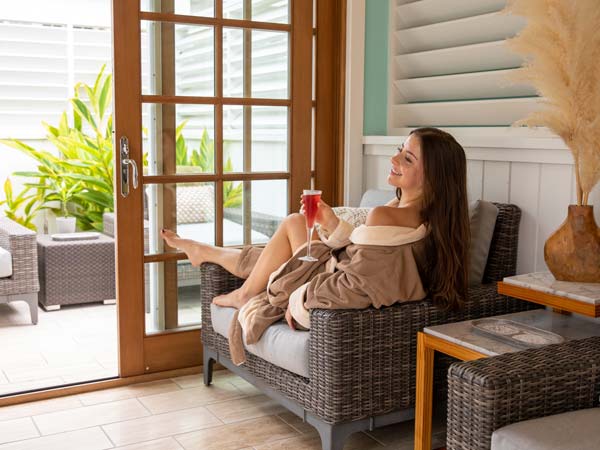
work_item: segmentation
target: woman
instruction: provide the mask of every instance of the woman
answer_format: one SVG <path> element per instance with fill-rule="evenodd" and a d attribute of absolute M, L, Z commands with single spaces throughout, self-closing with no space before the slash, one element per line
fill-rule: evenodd
<path fill-rule="evenodd" d="M 328 205 L 321 200 L 316 218 L 323 235 L 313 233 L 313 253 L 320 260 L 315 263 L 301 263 L 297 258 L 306 248 L 306 226 L 303 214 L 292 214 L 285 219 L 264 249 L 247 247 L 243 250 L 216 247 L 181 238 L 172 232 L 163 230 L 161 234 L 169 246 L 182 249 L 194 265 L 209 262 L 217 263 L 235 275 L 246 279 L 241 288 L 212 300 L 219 306 L 243 308 L 239 320 L 249 341 L 256 341 L 268 325 L 284 315 L 293 329 L 296 322 L 309 327 L 308 310 L 312 308 L 354 308 L 387 306 L 398 301 L 415 301 L 428 297 L 443 307 L 458 308 L 467 295 L 467 261 L 469 230 L 466 184 L 466 161 L 463 149 L 450 134 L 434 128 L 420 128 L 413 131 L 391 159 L 391 169 L 387 179 L 389 184 L 396 187 L 396 199 L 370 211 L 365 225 L 354 229 L 347 223 L 339 220 Z M 252 331 L 253 321 L 267 317 L 265 322 Z"/>

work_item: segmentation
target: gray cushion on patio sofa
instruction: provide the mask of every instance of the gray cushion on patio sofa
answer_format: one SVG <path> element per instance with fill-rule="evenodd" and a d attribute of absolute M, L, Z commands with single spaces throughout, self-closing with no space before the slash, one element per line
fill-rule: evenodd
<path fill-rule="evenodd" d="M 304 377 L 308 378 L 308 348 L 309 332 L 292 330 L 285 322 L 279 322 L 270 326 L 256 344 L 249 345 L 245 344 L 246 349 L 251 353 L 275 365 Z M 235 309 L 223 307 L 211 304 L 211 313 L 212 325 L 215 331 L 224 337 L 228 339 L 229 328 Z"/>
<path fill-rule="evenodd" d="M 596 450 L 600 448 L 600 408 L 590 408 L 515 423 L 496 430 L 492 435 L 491 450 Z"/>

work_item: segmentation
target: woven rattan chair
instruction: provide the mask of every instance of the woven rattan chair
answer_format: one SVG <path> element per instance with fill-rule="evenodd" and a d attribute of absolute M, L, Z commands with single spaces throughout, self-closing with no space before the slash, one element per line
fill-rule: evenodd
<path fill-rule="evenodd" d="M 0 246 L 10 253 L 12 258 L 12 276 L 5 278 L 0 278 L 0 303 L 7 303 L 17 301 L 23 301 L 28 302 L 32 324 L 37 324 L 38 318 L 38 292 L 40 288 L 38 276 L 38 267 L 36 233 L 7 218 L 0 218 Z"/>
<path fill-rule="evenodd" d="M 470 289 L 470 299 L 460 312 L 447 312 L 433 306 L 430 301 L 399 304 L 388 308 L 356 310 L 311 310 L 311 326 L 309 344 L 308 378 L 297 375 L 270 363 L 248 352 L 246 363 L 238 367 L 231 363 L 227 339 L 214 331 L 211 321 L 210 304 L 215 296 L 228 292 L 240 286 L 243 280 L 236 278 L 218 265 L 205 263 L 201 265 L 202 333 L 204 356 L 204 383 L 210 385 L 213 363 L 217 361 L 241 376 L 317 428 L 321 436 L 323 450 L 341 449 L 347 436 L 352 433 L 414 418 L 416 359 L 416 333 L 427 326 L 515 312 L 535 307 L 528 303 L 496 294 L 496 281 L 515 273 L 520 211 L 515 205 L 498 204 L 499 212 L 491 245 L 483 283 Z M 436 369 L 445 376 L 447 365 L 436 363 Z"/>
<path fill-rule="evenodd" d="M 509 424 L 597 406 L 600 393 L 600 336 L 560 344 L 468 362 L 453 364 L 448 373 L 449 391 L 447 433 L 447 450 L 488 450 L 491 446 L 493 432 Z M 562 448 L 579 448 L 576 441 L 572 446 Z M 598 427 L 594 427 L 592 431 L 598 434 Z"/>

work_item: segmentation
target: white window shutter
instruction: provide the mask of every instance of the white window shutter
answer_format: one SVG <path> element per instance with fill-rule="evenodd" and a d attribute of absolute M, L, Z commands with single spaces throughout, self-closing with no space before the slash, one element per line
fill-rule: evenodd
<path fill-rule="evenodd" d="M 523 18 L 502 13 L 507 0 L 423 0 L 411 2 L 396 0 L 392 5 L 394 12 L 390 37 L 391 48 L 390 75 L 390 134 L 406 134 L 409 129 L 422 126 L 433 126 L 446 128 L 463 127 L 504 127 L 525 116 L 536 108 L 538 97 L 533 87 L 527 84 L 515 83 L 510 80 L 511 73 L 521 66 L 522 59 L 508 49 L 505 40 L 515 35 L 526 24 Z"/>

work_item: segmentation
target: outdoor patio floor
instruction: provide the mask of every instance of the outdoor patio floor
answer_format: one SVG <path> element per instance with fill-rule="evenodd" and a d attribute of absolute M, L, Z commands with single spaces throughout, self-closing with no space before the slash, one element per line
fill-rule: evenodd
<path fill-rule="evenodd" d="M 47 312 L 38 307 L 39 319 L 37 326 L 31 324 L 28 305 L 24 302 L 15 302 L 8 304 L 0 304 L 0 395 L 25 391 L 53 386 L 118 376 L 116 305 L 95 304 L 64 306 L 59 310 Z M 180 323 L 186 324 L 200 321 L 200 309 L 197 295 L 190 295 L 194 290 L 184 289 L 179 293 Z"/>

